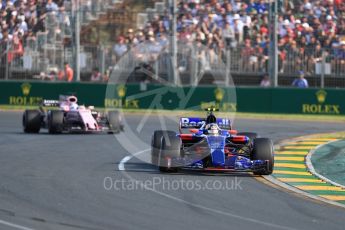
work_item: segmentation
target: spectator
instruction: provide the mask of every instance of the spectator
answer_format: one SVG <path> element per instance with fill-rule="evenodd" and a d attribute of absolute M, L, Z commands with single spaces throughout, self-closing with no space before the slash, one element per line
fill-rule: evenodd
<path fill-rule="evenodd" d="M 51 81 L 55 81 L 56 77 L 57 79 L 58 68 L 51 68 L 49 71 L 49 73 L 46 77 L 46 79 Z"/>
<path fill-rule="evenodd" d="M 59 70 L 57 75 L 57 79 L 60 81 L 65 81 L 65 72 L 63 70 Z"/>
<path fill-rule="evenodd" d="M 64 65 L 65 65 L 64 74 L 65 78 L 67 82 L 72 82 L 74 79 L 74 74 L 73 70 L 67 62 L 65 62 Z"/>
<path fill-rule="evenodd" d="M 270 79 L 268 75 L 264 75 L 264 76 L 260 84 L 261 87 L 265 87 L 266 88 L 271 86 L 271 84 Z"/>
<path fill-rule="evenodd" d="M 109 81 L 111 72 L 109 71 L 111 70 L 106 70 L 103 75 L 102 77 L 102 81 L 106 83 Z"/>
<path fill-rule="evenodd" d="M 13 37 L 12 46 L 9 50 L 8 53 L 8 63 L 11 63 L 12 61 L 16 61 L 20 59 L 23 56 L 24 52 L 23 46 L 21 41 L 18 36 Z"/>
<path fill-rule="evenodd" d="M 239 15 L 240 14 L 235 14 L 233 18 L 233 25 L 235 36 L 235 38 L 238 43 L 242 43 L 243 39 L 243 26 L 244 26 L 242 21 L 239 19 L 241 19 Z"/>
<path fill-rule="evenodd" d="M 102 80 L 102 74 L 100 73 L 98 68 L 96 68 L 98 67 L 94 68 L 91 76 L 91 81 L 94 82 L 101 82 Z"/>
<path fill-rule="evenodd" d="M 292 84 L 292 86 L 299 88 L 307 88 L 309 87 L 308 82 L 304 77 L 304 73 L 305 72 L 301 71 L 299 73 L 299 78 L 295 79 Z"/>
<path fill-rule="evenodd" d="M 116 62 L 119 61 L 122 56 L 126 53 L 127 53 L 128 49 L 127 44 L 126 46 L 124 37 L 120 36 L 119 38 L 118 36 L 118 43 L 116 44 L 115 45 L 113 49 L 116 59 Z"/>
<path fill-rule="evenodd" d="M 47 0 L 46 7 L 47 12 L 57 12 L 59 9 L 58 5 L 56 3 L 51 0 Z"/>
<path fill-rule="evenodd" d="M 223 30 L 223 36 L 225 40 L 226 47 L 228 48 L 232 47 L 232 48 L 236 46 L 235 40 L 235 36 L 233 28 L 232 28 L 228 22 L 227 23 L 226 21 L 225 26 Z"/>
<path fill-rule="evenodd" d="M 260 0 L 257 4 L 254 5 L 254 7 L 258 14 L 263 14 L 268 11 L 268 5 L 264 0 Z"/>
<path fill-rule="evenodd" d="M 20 30 L 24 31 L 22 32 L 27 32 L 28 30 L 28 26 L 26 20 L 25 22 L 25 17 L 26 16 L 22 15 L 18 17 L 20 23 L 18 25 Z"/>
<path fill-rule="evenodd" d="M 242 50 L 241 56 L 242 60 L 242 69 L 247 71 L 252 69 L 257 63 L 257 58 L 255 55 L 255 50 L 251 44 L 251 40 L 247 39 L 245 42 L 245 44 Z"/>

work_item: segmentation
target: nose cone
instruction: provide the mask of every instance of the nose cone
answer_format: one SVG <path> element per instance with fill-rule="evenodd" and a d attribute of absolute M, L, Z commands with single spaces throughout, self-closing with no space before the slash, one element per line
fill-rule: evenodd
<path fill-rule="evenodd" d="M 80 116 L 85 126 L 90 130 L 98 130 L 98 127 L 97 122 L 92 115 L 91 111 L 89 110 L 85 110 L 83 111 L 79 111 Z"/>
<path fill-rule="evenodd" d="M 224 166 L 225 164 L 225 155 L 224 151 L 225 141 L 225 137 L 223 136 L 208 136 L 208 142 L 211 153 L 212 160 L 213 166 Z"/>

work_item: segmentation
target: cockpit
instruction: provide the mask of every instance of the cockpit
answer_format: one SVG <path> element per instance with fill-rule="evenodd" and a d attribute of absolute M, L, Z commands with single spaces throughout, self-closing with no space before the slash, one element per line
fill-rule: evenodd
<path fill-rule="evenodd" d="M 61 100 L 60 107 L 61 109 L 65 111 L 77 111 L 79 107 L 78 102 L 78 101 L 77 97 L 73 96 L 67 96 L 69 97 L 64 96 L 60 96 L 60 102 Z"/>

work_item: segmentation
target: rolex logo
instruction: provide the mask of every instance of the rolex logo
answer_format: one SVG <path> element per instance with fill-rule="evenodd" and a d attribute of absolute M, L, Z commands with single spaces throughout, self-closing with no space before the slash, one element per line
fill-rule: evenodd
<path fill-rule="evenodd" d="M 125 97 L 126 93 L 126 87 L 123 85 L 121 85 L 117 87 L 117 92 L 119 97 L 121 98 Z"/>
<path fill-rule="evenodd" d="M 215 91 L 215 95 L 216 101 L 221 102 L 223 100 L 224 96 L 225 93 L 223 89 L 219 88 L 218 87 Z"/>
<path fill-rule="evenodd" d="M 324 103 L 326 101 L 327 93 L 327 92 L 323 90 L 319 90 L 316 94 L 317 99 L 320 104 Z"/>
<path fill-rule="evenodd" d="M 26 96 L 28 96 L 30 94 L 31 86 L 29 83 L 23 83 L 21 86 L 23 95 Z"/>

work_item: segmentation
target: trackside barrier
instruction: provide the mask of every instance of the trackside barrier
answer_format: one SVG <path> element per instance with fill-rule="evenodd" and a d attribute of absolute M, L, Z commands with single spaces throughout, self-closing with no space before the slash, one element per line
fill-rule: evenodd
<path fill-rule="evenodd" d="M 169 87 L 157 85 L 147 85 L 147 87 L 142 87 L 138 84 L 120 85 L 111 85 L 112 89 L 112 96 L 106 95 L 107 85 L 103 84 L 79 83 L 56 83 L 1 81 L 0 84 L 0 105 L 27 106 L 37 105 L 43 99 L 57 99 L 60 94 L 67 94 L 72 93 L 77 95 L 81 103 L 98 107 L 109 107 L 131 109 L 182 109 L 199 110 L 212 104 L 219 106 L 221 110 L 230 111 L 265 113 L 314 114 L 339 115 L 345 114 L 345 90 L 337 89 L 321 89 L 269 88 L 252 88 L 244 87 L 236 88 L 236 98 L 231 92 L 235 91 L 224 88 L 212 86 L 195 87 Z M 184 103 L 184 97 L 190 90 L 194 90 L 194 92 L 186 104 Z M 141 96 L 145 92 L 146 96 Z M 151 94 L 148 92 L 156 92 Z"/>

